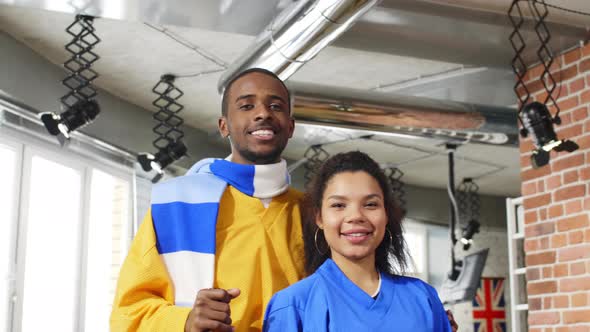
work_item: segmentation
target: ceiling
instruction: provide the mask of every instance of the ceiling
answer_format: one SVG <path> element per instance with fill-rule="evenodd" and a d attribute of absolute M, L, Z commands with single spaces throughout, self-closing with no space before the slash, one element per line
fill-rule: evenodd
<path fill-rule="evenodd" d="M 513 79 L 509 64 L 511 50 L 507 40 L 497 37 L 510 31 L 510 26 L 493 18 L 504 17 L 511 0 L 449 0 L 443 1 L 387 0 L 371 11 L 357 24 L 292 76 L 288 82 L 307 83 L 375 91 L 385 94 L 401 94 L 498 106 L 509 106 L 515 104 L 512 91 Z M 185 93 L 181 101 L 186 107 L 183 113 L 186 124 L 214 135 L 220 108 L 220 98 L 216 88 L 221 73 L 244 52 L 254 40 L 256 35 L 289 0 L 274 0 L 272 6 L 263 7 L 259 0 L 237 2 L 207 0 L 182 11 L 187 18 L 183 20 L 179 13 L 157 15 L 158 10 L 148 11 L 152 18 L 126 16 L 124 20 L 104 18 L 95 21 L 96 30 L 102 40 L 95 50 L 101 57 L 93 68 L 101 74 L 95 82 L 97 86 L 123 99 L 153 112 L 154 94 L 150 91 L 162 74 L 171 73 L 179 77 L 176 83 Z M 392 135 L 376 135 L 372 141 L 357 138 L 368 133 L 360 131 L 300 124 L 284 155 L 293 160 L 301 159 L 309 144 L 336 142 L 324 146 L 329 153 L 358 149 L 368 152 L 380 162 L 387 164 L 397 164 L 405 174 L 403 179 L 406 183 L 429 187 L 445 187 L 447 174 L 444 142 L 430 139 L 413 139 Z M 68 57 L 63 47 L 70 40 L 64 29 L 74 20 L 72 15 L 57 7 L 52 11 L 11 5 L 20 1 L 0 0 L 0 28 L 56 65 L 61 65 Z M 467 144 L 457 150 L 457 177 L 476 177 L 482 193 L 507 196 L 520 195 L 519 152 L 514 147 Z M 555 25 L 564 38 L 558 39 L 557 49 L 572 47 L 589 21 L 587 17 L 551 10 L 551 19 L 571 25 Z M 590 3 L 586 0 L 558 0 L 550 3 L 578 10 L 590 11 Z M 487 35 L 469 29 L 487 29 L 492 32 Z M 206 16 L 212 13 L 222 13 L 216 17 Z M 385 21 L 389 29 L 379 26 Z M 107 17 L 125 16 L 121 13 Z M 251 9 L 268 8 L 263 11 Z"/>

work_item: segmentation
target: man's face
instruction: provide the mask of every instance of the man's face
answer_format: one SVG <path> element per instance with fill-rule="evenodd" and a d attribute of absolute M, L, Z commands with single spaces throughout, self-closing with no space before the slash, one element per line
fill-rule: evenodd
<path fill-rule="evenodd" d="M 288 94 L 282 84 L 273 77 L 260 73 L 254 72 L 245 75 L 234 82 L 230 87 L 227 97 L 227 114 L 219 119 L 218 123 L 220 132 L 223 137 L 229 136 L 232 144 L 232 162 L 247 164 L 268 164 L 280 161 L 280 156 L 293 132 L 294 128 L 294 121 L 290 115 Z"/>

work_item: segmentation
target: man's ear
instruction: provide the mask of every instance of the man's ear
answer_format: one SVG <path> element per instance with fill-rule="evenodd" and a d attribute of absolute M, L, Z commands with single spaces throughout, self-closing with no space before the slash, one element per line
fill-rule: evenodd
<path fill-rule="evenodd" d="M 292 117 L 291 116 L 290 121 L 289 136 L 287 137 L 292 138 L 294 132 L 295 122 L 294 118 Z"/>
<path fill-rule="evenodd" d="M 226 116 L 220 116 L 218 120 L 218 129 L 220 134 L 223 138 L 227 138 L 229 135 L 229 130 Z"/>

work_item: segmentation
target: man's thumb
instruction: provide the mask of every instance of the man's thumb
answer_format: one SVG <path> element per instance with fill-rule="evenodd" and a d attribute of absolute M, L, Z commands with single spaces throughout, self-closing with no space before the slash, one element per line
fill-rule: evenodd
<path fill-rule="evenodd" d="M 228 294 L 232 297 L 230 298 L 233 299 L 240 295 L 240 290 L 237 288 L 227 289 Z"/>

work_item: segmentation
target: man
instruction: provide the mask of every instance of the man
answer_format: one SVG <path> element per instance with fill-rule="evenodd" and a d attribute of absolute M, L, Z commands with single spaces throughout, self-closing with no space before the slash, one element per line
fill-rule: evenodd
<path fill-rule="evenodd" d="M 294 121 L 291 115 L 289 91 L 281 80 L 271 72 L 261 69 L 250 69 L 229 80 L 223 95 L 222 114 L 218 122 L 220 134 L 230 140 L 232 155 L 226 160 L 205 159 L 197 163 L 183 176 L 155 186 L 152 196 L 152 205 L 134 240 L 121 271 L 111 318 L 111 331 L 233 331 L 260 331 L 266 305 L 274 293 L 304 277 L 303 254 L 299 206 L 301 194 L 288 186 L 288 175 L 285 161 L 279 158 L 294 130 Z"/>
<path fill-rule="evenodd" d="M 238 331 L 261 330 L 264 310 L 273 293 L 299 280 L 304 276 L 299 203 L 302 194 L 288 187 L 288 175 L 285 162 L 280 156 L 294 130 L 294 122 L 291 116 L 289 91 L 280 79 L 270 72 L 260 69 L 252 69 L 241 73 L 229 82 L 224 92 L 219 126 L 220 134 L 230 140 L 232 153 L 229 160 L 205 160 L 198 163 L 184 176 L 155 186 L 152 197 L 152 207 L 138 231 L 121 271 L 111 318 L 111 331 L 135 330 L 146 331 L 198 331 L 208 330 L 231 331 L 233 325 Z"/>

